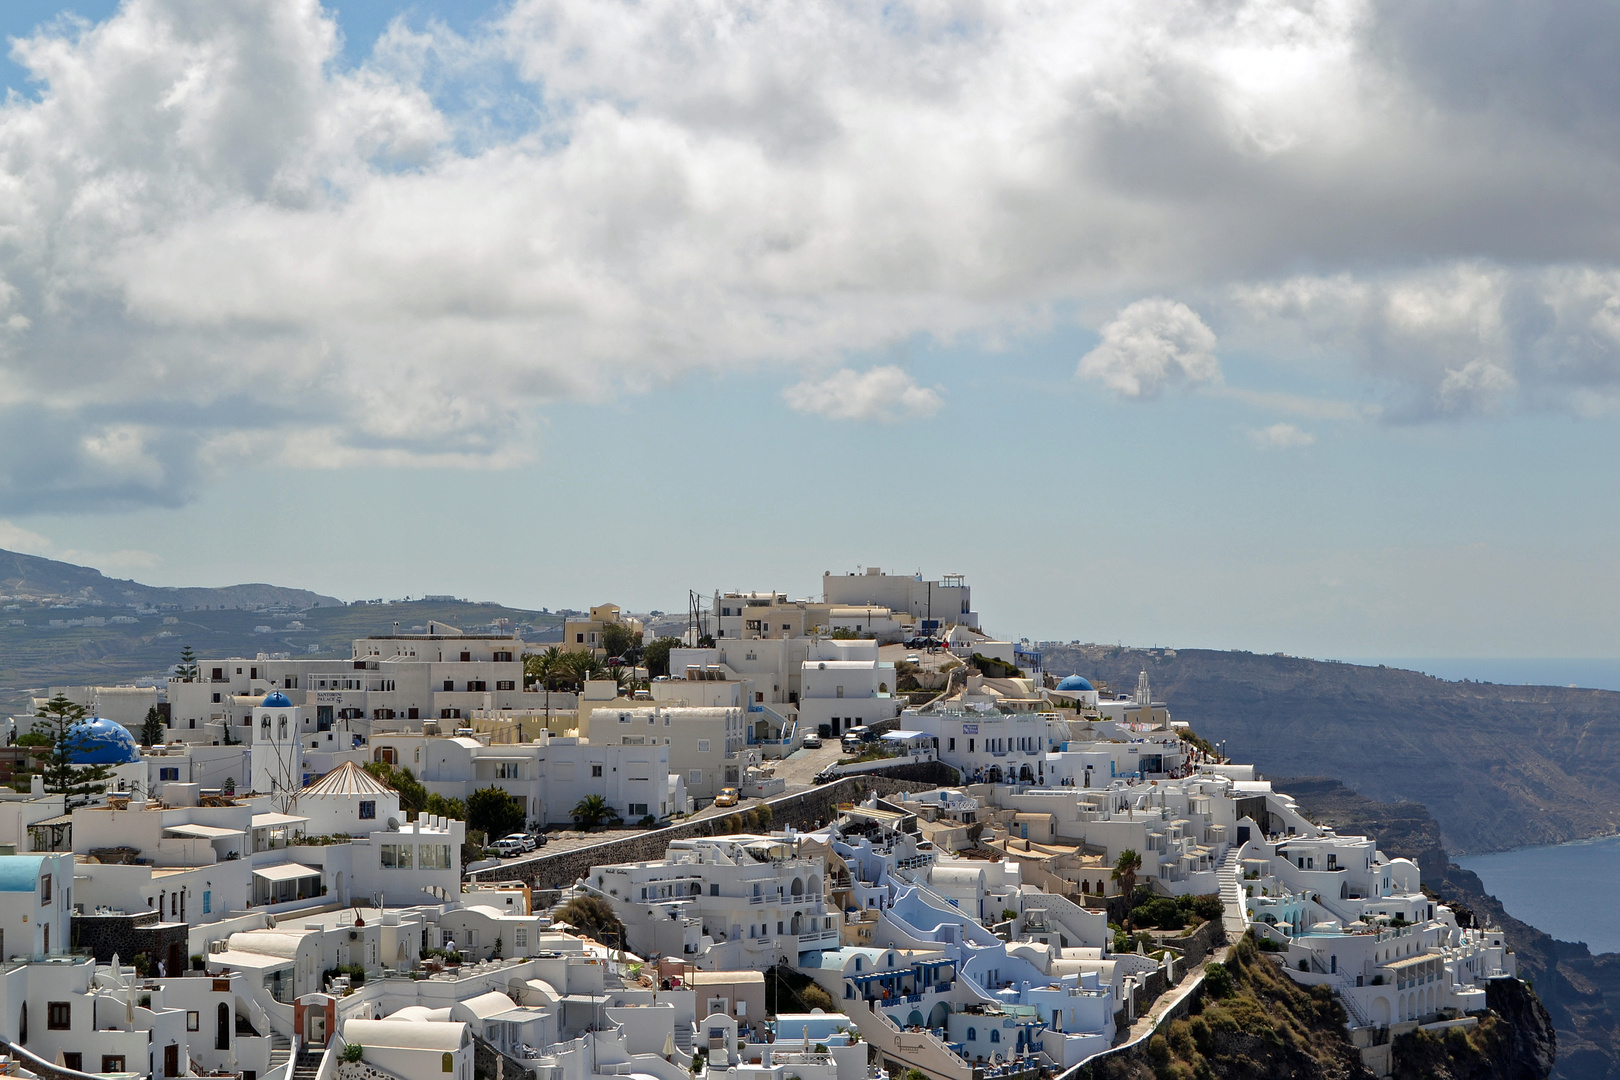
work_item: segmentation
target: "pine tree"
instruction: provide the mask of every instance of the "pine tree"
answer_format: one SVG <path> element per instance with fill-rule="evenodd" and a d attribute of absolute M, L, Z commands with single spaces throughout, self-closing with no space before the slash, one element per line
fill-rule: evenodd
<path fill-rule="evenodd" d="M 176 667 L 176 677 L 185 680 L 196 681 L 199 676 L 199 670 L 194 652 L 190 646 L 186 645 L 182 650 L 179 663 Z"/>
<path fill-rule="evenodd" d="M 166 740 L 166 727 L 160 712 L 156 706 L 152 706 L 148 710 L 140 731 L 140 742 L 142 746 L 148 748 L 154 745 L 162 745 Z"/>
<path fill-rule="evenodd" d="M 40 772 L 47 792 L 64 795 L 64 811 L 88 802 L 91 796 L 106 790 L 104 782 L 111 774 L 110 766 L 103 765 L 82 765 L 75 762 L 74 757 L 89 734 L 87 721 L 88 710 L 59 693 L 38 710 L 32 731 L 50 740 L 50 748 Z"/>

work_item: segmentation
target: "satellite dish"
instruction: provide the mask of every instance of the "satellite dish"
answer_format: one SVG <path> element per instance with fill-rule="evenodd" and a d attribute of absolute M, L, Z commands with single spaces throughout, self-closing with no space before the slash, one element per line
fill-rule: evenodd
<path fill-rule="evenodd" d="M 398 819 L 391 817 L 387 819 L 386 826 L 388 831 L 393 832 L 399 831 L 400 825 Z"/>

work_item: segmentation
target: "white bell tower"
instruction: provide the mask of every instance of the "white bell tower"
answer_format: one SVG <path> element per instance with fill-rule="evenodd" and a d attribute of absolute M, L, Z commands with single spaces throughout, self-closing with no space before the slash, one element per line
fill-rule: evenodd
<path fill-rule="evenodd" d="M 288 698 L 278 691 L 272 691 L 253 711 L 251 754 L 251 791 L 272 794 L 272 802 L 283 814 L 296 808 L 297 793 L 302 787 L 302 744 L 300 739 L 302 707 L 294 706 Z"/>

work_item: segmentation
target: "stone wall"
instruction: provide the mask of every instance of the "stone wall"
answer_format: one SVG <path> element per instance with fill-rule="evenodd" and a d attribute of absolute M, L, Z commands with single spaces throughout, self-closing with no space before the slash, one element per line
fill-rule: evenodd
<path fill-rule="evenodd" d="M 158 913 L 151 910 L 133 914 L 101 915 L 75 915 L 71 917 L 70 932 L 74 947 L 90 951 L 98 963 L 109 963 L 114 953 L 126 964 L 138 953 L 147 953 L 155 965 L 160 959 L 171 969 L 177 957 L 180 970 L 167 970 L 167 975 L 180 976 L 188 964 L 188 925 L 180 923 L 160 923 Z"/>
<path fill-rule="evenodd" d="M 469 879 L 484 881 L 521 880 L 538 889 L 554 889 L 566 887 L 587 874 L 591 866 L 662 859 L 673 840 L 728 834 L 727 815 L 718 815 L 589 846 L 512 862 L 467 874 Z M 818 827 L 835 816 L 837 803 L 858 802 L 869 794 L 888 795 L 896 792 L 930 790 L 938 784 L 876 775 L 865 775 L 846 778 L 801 792 L 763 801 L 771 810 L 773 829 L 791 826 L 802 830 Z M 754 807 L 740 809 L 741 816 Z"/>

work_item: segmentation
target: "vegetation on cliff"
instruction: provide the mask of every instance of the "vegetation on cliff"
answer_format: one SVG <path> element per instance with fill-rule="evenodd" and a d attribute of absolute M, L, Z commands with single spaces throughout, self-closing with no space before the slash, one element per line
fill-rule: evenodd
<path fill-rule="evenodd" d="M 1344 1011 L 1327 987 L 1304 988 L 1291 980 L 1276 961 L 1259 951 L 1251 934 L 1238 941 L 1224 963 L 1207 965 L 1204 990 L 1187 1019 L 1172 1021 L 1138 1052 L 1108 1056 L 1090 1067 L 1090 1080 L 1285 1080 L 1359 1080 L 1372 1078 L 1346 1035 Z"/>

